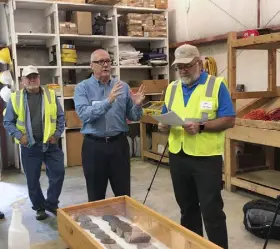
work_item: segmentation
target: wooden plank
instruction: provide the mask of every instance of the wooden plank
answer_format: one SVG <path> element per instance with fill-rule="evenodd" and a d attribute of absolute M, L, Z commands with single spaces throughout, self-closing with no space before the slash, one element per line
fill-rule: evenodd
<path fill-rule="evenodd" d="M 131 219 L 135 223 L 145 231 L 153 236 L 157 239 L 164 243 L 168 248 L 185 249 L 191 248 L 194 249 L 221 249 L 220 247 L 189 230 L 181 226 L 175 222 L 168 218 L 156 212 L 150 208 L 139 203 L 130 197 L 126 196 L 126 211 L 127 217 Z"/>
<path fill-rule="evenodd" d="M 254 45 L 249 45 L 245 47 L 240 48 L 236 48 L 239 49 L 254 50 L 263 50 L 278 49 L 280 48 L 280 42 L 274 42 L 276 43 L 260 44 L 255 45 L 253 44 Z"/>
<path fill-rule="evenodd" d="M 95 240 L 83 229 L 76 222 L 72 221 L 68 214 L 64 211 L 62 210 L 58 210 L 57 221 L 59 234 L 65 242 L 69 245 L 71 249 L 77 249 L 81 248 L 86 249 L 102 249 L 103 247 Z"/>
<path fill-rule="evenodd" d="M 239 141 L 244 141 L 244 142 L 260 144 L 270 146 L 276 147 L 280 147 L 279 139 L 279 135 L 280 135 L 279 131 L 275 130 L 262 129 L 249 127 L 240 126 L 236 125 L 235 127 L 227 130 L 226 134 L 226 138 L 227 138 Z"/>
<path fill-rule="evenodd" d="M 224 34 L 222 34 L 214 36 L 206 37 L 198 39 L 192 40 L 176 43 L 171 43 L 169 46 L 170 49 L 174 49 L 184 44 L 198 45 L 207 44 L 213 43 L 226 42 L 228 37 L 228 33 Z M 278 25 L 271 25 L 273 26 L 268 26 L 267 28 L 274 32 L 279 32 L 280 30 L 280 26 Z M 236 32 L 237 36 L 237 38 L 242 38 L 243 36 L 244 31 L 239 31 L 241 32 Z"/>
<path fill-rule="evenodd" d="M 255 47 L 256 49 L 257 45 L 264 47 L 264 44 L 268 45 L 272 45 L 274 43 L 280 43 L 280 33 L 271 33 L 273 34 L 269 34 L 257 36 L 252 36 L 231 41 L 231 46 L 235 48 L 242 49 L 249 48 L 249 47 L 254 45 L 254 49 Z M 266 48 L 269 49 L 269 46 Z"/>
<path fill-rule="evenodd" d="M 261 99 L 257 99 L 251 102 L 244 106 L 240 109 L 239 109 L 237 113 L 237 117 L 242 117 L 253 109 L 257 109 L 260 108 L 269 101 L 271 100 L 268 98 L 259 98 Z"/>
<path fill-rule="evenodd" d="M 146 124 L 142 122 L 140 122 L 140 133 L 141 149 L 141 159 L 144 160 L 144 152 L 147 148 L 147 137 Z"/>
<path fill-rule="evenodd" d="M 277 50 L 275 49 L 272 49 L 268 50 L 268 91 L 271 91 L 276 92 L 277 88 L 276 84 L 277 84 L 276 80 L 277 74 Z"/>
<path fill-rule="evenodd" d="M 266 166 L 270 168 L 268 169 L 274 170 L 275 168 L 275 148 L 270 146 L 266 146 L 265 149 L 266 162 Z"/>
<path fill-rule="evenodd" d="M 236 175 L 236 169 L 237 171 L 236 164 L 236 157 L 235 148 L 236 146 L 234 141 L 228 138 L 226 138 L 225 145 L 225 172 L 224 176 L 225 180 L 225 189 L 229 191 L 233 191 L 233 190 L 230 179 Z"/>
<path fill-rule="evenodd" d="M 255 171 L 243 173 L 240 173 L 236 175 L 237 178 L 249 181 L 261 185 L 266 186 L 273 189 L 280 191 L 280 180 L 279 182 L 280 176 L 280 171 L 270 170 L 262 170 L 258 171 Z"/>
<path fill-rule="evenodd" d="M 254 98 L 272 98 L 277 96 L 277 92 L 275 91 L 257 91 L 255 92 L 235 92 L 231 93 L 232 100 L 233 99 L 237 99 Z"/>
<path fill-rule="evenodd" d="M 231 31 L 228 35 L 228 40 L 227 44 L 228 48 L 228 73 L 229 87 L 229 91 L 231 94 L 236 93 L 236 49 L 231 46 L 232 42 L 236 40 L 237 36 L 236 33 L 232 32 Z M 236 111 L 236 100 L 234 99 L 232 100 L 235 111 Z"/>
<path fill-rule="evenodd" d="M 119 204 L 124 202 L 124 198 L 123 196 L 119 196 L 119 197 L 106 198 L 105 200 L 95 201 L 94 204 L 91 202 L 74 205 L 62 208 L 61 211 L 63 211 L 69 213 L 73 213 L 78 210 L 81 211 L 83 211 L 84 208 L 85 210 L 92 207 L 106 206 L 108 204 L 109 205 L 115 204 Z M 59 212 L 59 209 L 58 210 Z"/>
<path fill-rule="evenodd" d="M 250 127 L 264 129 L 276 130 L 280 131 L 280 122 L 271 121 L 255 120 L 246 119 L 240 118 L 236 118 L 235 123 L 235 125 L 239 126 Z"/>
<path fill-rule="evenodd" d="M 238 187 L 249 190 L 250 191 L 263 195 L 270 197 L 275 198 L 280 194 L 280 191 L 268 188 L 255 183 L 249 182 L 245 180 L 239 179 L 236 177 L 232 177 L 231 180 L 231 184 Z"/>
<path fill-rule="evenodd" d="M 140 122 L 144 123 L 153 124 L 158 124 L 158 121 L 151 117 L 152 116 L 147 115 L 143 115 L 140 121 Z"/>
<path fill-rule="evenodd" d="M 143 156 L 147 158 L 153 159 L 154 160 L 159 161 L 161 157 L 161 155 L 148 151 L 143 151 Z M 168 158 L 164 156 L 162 159 L 162 162 L 165 163 L 169 163 L 169 158 Z"/>

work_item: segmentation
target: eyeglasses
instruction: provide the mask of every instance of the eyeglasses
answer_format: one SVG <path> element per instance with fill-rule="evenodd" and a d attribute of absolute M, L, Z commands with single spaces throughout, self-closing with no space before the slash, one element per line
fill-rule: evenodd
<path fill-rule="evenodd" d="M 104 66 L 106 62 L 109 66 L 110 64 L 111 66 L 112 60 L 108 60 L 110 59 L 106 60 L 92 61 L 92 63 L 100 64 L 98 65 L 103 66 Z"/>
<path fill-rule="evenodd" d="M 196 61 L 191 64 L 190 63 L 186 64 L 178 64 L 175 66 L 175 70 L 187 70 L 193 67 L 196 63 L 200 61 L 201 60 L 198 60 Z"/>
<path fill-rule="evenodd" d="M 39 78 L 39 74 L 30 74 L 24 77 L 27 78 L 29 80 L 35 79 L 34 80 Z"/>

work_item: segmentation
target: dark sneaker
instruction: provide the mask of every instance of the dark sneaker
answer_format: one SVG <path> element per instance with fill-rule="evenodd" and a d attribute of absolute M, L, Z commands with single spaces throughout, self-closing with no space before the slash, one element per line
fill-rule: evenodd
<path fill-rule="evenodd" d="M 37 210 L 36 217 L 37 220 L 45 220 L 48 216 L 44 209 L 39 209 L 41 210 Z"/>
<path fill-rule="evenodd" d="M 57 213 L 57 208 L 53 208 L 53 207 L 46 206 L 46 210 L 51 213 L 55 215 L 56 217 Z"/>
<path fill-rule="evenodd" d="M 4 219 L 5 217 L 4 213 L 0 212 L 0 219 Z"/>

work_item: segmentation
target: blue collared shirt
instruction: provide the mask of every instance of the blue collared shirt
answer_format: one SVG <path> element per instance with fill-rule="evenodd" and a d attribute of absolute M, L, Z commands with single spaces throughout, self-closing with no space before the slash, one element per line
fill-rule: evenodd
<path fill-rule="evenodd" d="M 76 86 L 74 95 L 75 109 L 79 117 L 83 123 L 81 133 L 86 134 L 91 134 L 102 137 L 110 136 L 114 136 L 122 132 L 128 132 L 128 128 L 127 119 L 131 121 L 140 121 L 143 112 L 142 107 L 134 104 L 130 95 L 130 90 L 128 85 L 123 82 L 122 94 L 118 96 L 112 104 L 109 103 L 108 97 L 113 87 L 118 81 L 116 78 L 112 78 L 107 84 L 103 84 L 92 75 L 91 77 L 81 82 Z"/>
<path fill-rule="evenodd" d="M 218 97 L 218 102 L 219 104 L 217 112 L 217 118 L 227 117 L 234 116 L 236 115 L 229 92 L 225 84 L 222 81 L 222 83 L 219 90 Z M 206 71 L 203 71 L 197 81 L 190 87 L 184 84 L 182 84 L 184 103 L 186 107 L 191 95 L 199 84 L 205 84 L 206 80 L 207 80 L 208 74 Z M 167 109 L 165 105 L 164 105 L 162 110 L 162 114 L 167 113 Z"/>
<path fill-rule="evenodd" d="M 6 112 L 4 118 L 3 124 L 5 128 L 11 136 L 17 138 L 19 141 L 23 134 L 16 128 L 17 116 L 13 108 L 11 100 L 9 100 L 9 101 L 6 108 Z M 26 129 L 29 145 L 28 143 L 28 147 L 30 147 L 35 144 L 35 141 L 33 137 L 30 114 L 28 104 L 27 96 L 26 91 L 22 91 L 24 92 L 24 100 L 25 114 Z M 57 117 L 56 130 L 55 134 L 53 135 L 57 137 L 57 138 L 61 136 L 64 130 L 65 126 L 65 122 L 64 113 L 60 103 L 56 97 L 57 113 Z M 42 98 L 42 117 L 43 129 L 44 127 L 44 98 Z M 48 143 L 47 143 L 42 147 L 45 152 L 48 147 Z"/>

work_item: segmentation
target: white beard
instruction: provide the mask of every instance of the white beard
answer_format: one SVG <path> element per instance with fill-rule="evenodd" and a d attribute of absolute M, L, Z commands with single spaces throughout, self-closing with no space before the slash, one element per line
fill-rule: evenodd
<path fill-rule="evenodd" d="M 189 76 L 188 77 L 184 76 L 182 77 L 181 78 L 182 84 L 190 85 L 191 84 L 194 82 L 193 78 Z"/>

